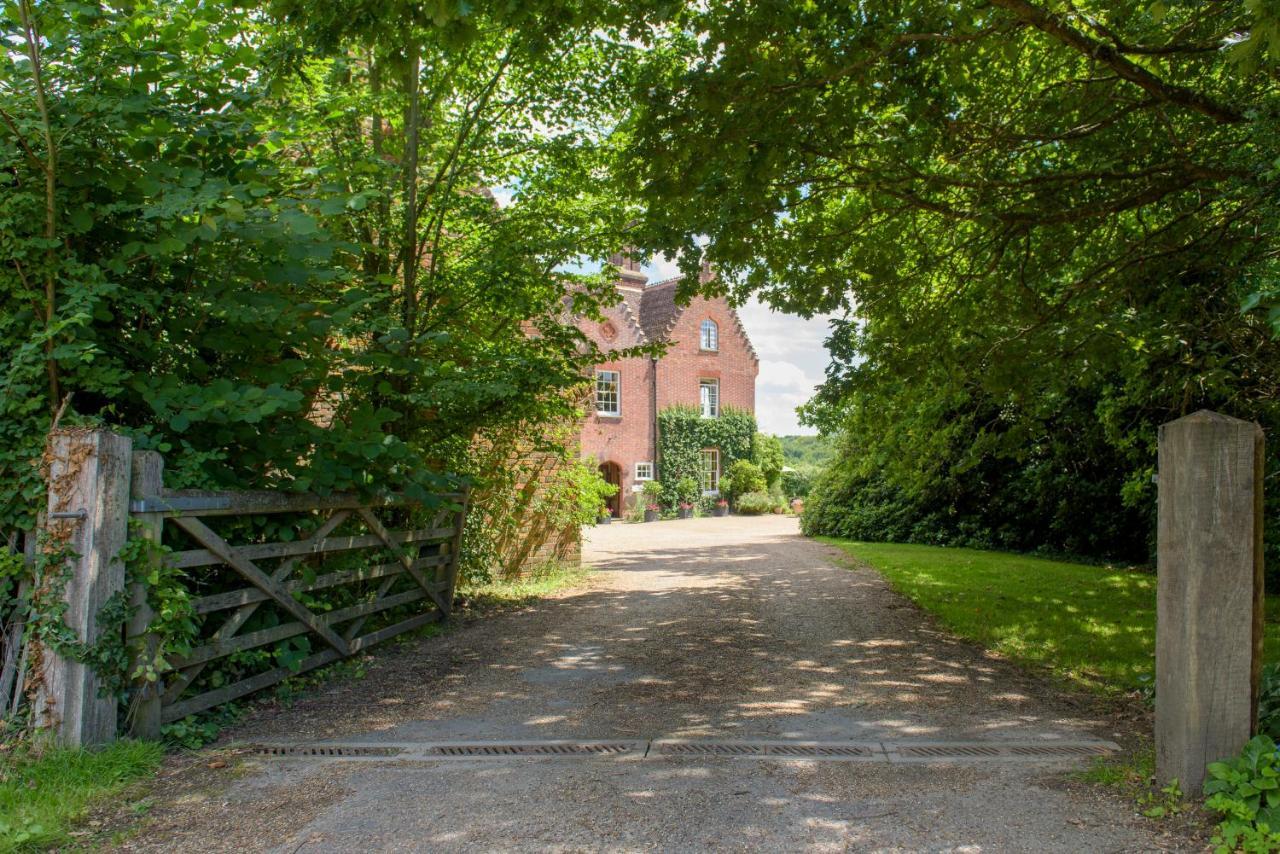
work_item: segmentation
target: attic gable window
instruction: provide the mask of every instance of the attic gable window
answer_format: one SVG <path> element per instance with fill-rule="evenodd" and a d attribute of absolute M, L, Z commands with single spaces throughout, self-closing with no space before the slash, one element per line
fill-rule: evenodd
<path fill-rule="evenodd" d="M 608 416 L 620 416 L 620 375 L 618 371 L 596 370 L 596 410 L 598 414 Z"/>
<path fill-rule="evenodd" d="M 700 349 L 706 351 L 718 351 L 718 325 L 712 319 L 707 319 L 701 322 L 700 345 Z"/>

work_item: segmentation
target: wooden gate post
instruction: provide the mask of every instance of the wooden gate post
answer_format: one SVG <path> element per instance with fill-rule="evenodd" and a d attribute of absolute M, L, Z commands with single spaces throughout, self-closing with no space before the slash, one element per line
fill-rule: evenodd
<path fill-rule="evenodd" d="M 66 566 L 46 566 L 45 574 L 65 572 L 65 579 L 41 578 L 40 585 L 55 591 L 60 585 L 67 606 L 63 619 L 78 641 L 93 645 L 108 631 L 123 632 L 123 626 L 98 626 L 98 612 L 112 595 L 123 592 L 125 571 L 118 554 L 127 537 L 131 439 L 104 430 L 68 429 L 55 432 L 50 438 L 49 489 L 46 519 L 46 550 L 68 554 Z M 103 695 L 97 674 L 87 665 L 62 655 L 56 649 L 42 648 L 35 721 L 39 727 L 54 729 L 60 742 L 72 746 L 100 745 L 116 738 L 117 704 L 114 694 Z"/>
<path fill-rule="evenodd" d="M 147 601 L 147 585 L 140 581 L 131 584 L 129 593 L 132 612 L 127 631 L 127 639 L 130 649 L 130 674 L 136 672 L 140 664 L 150 664 L 156 655 L 156 639 L 147 632 L 154 615 Z M 137 683 L 128 716 L 129 731 L 136 738 L 154 740 L 159 739 L 161 732 L 161 685 L 158 681 Z M 138 500 L 158 497 L 162 493 L 164 463 L 162 455 L 155 451 L 138 451 L 133 454 L 130 498 Z M 137 514 L 137 536 L 159 546 L 161 540 L 164 522 L 163 515 L 158 513 Z"/>
<path fill-rule="evenodd" d="M 1263 435 L 1259 425 L 1203 410 L 1160 427 L 1159 437 L 1155 734 L 1158 778 L 1165 783 L 1177 779 L 1185 795 L 1201 793 L 1207 764 L 1237 754 L 1255 729 L 1263 624 L 1262 497 Z"/>

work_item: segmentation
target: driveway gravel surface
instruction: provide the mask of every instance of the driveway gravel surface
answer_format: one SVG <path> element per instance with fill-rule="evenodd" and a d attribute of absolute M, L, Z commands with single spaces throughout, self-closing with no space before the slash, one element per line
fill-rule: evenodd
<path fill-rule="evenodd" d="M 794 518 L 765 515 L 599 526 L 586 531 L 585 561 L 598 569 L 583 586 L 521 611 L 487 619 L 440 638 L 418 640 L 377 654 L 365 679 L 328 684 L 288 708 L 260 711 L 228 736 L 238 743 L 367 744 L 617 739 L 644 743 L 654 739 L 914 744 L 927 742 L 1050 743 L 1130 739 L 1130 733 L 1097 702 L 1062 690 L 944 632 L 869 569 L 853 566 L 839 551 L 801 537 Z M 756 850 L 1026 852 L 1196 850 L 1196 845 L 1135 814 L 1134 806 L 1107 792 L 1069 781 L 1084 759 L 950 760 L 925 763 L 665 756 L 641 750 L 616 756 L 512 757 L 439 761 L 270 759 L 232 751 L 231 762 L 191 760 L 168 769 L 141 829 L 120 845 L 126 850 L 331 852 L 368 851 L 648 851 Z"/>

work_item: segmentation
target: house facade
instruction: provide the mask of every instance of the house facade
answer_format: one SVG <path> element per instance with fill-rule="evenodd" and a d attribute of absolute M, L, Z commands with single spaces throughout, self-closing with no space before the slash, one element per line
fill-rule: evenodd
<path fill-rule="evenodd" d="M 674 405 L 696 406 L 704 418 L 717 418 L 725 406 L 754 413 L 758 358 L 736 312 L 725 298 L 694 297 L 686 307 L 674 301 L 679 278 L 650 284 L 636 260 L 619 253 L 610 260 L 618 270 L 619 303 L 605 310 L 603 322 L 583 321 L 582 330 L 604 350 L 618 350 L 660 341 L 668 344 L 664 356 L 620 359 L 595 366 L 593 405 L 582 427 L 581 447 L 584 458 L 594 458 L 606 480 L 620 487 L 609 508 L 619 517 L 646 481 L 656 479 L 659 471 L 658 412 Z M 719 449 L 710 446 L 702 451 L 701 485 L 704 494 L 717 494 L 723 463 Z M 700 276 L 705 283 L 713 273 L 705 265 Z"/>

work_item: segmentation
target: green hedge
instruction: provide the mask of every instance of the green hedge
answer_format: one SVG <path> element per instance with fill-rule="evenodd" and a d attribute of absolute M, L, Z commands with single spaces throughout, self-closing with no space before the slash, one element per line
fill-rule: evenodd
<path fill-rule="evenodd" d="M 721 453 L 721 470 L 726 472 L 731 464 L 740 459 L 751 460 L 757 421 L 751 413 L 723 406 L 719 418 L 702 418 L 699 408 L 690 406 L 673 406 L 661 411 L 658 416 L 660 455 L 658 477 L 664 488 L 663 504 L 672 505 L 677 501 L 676 483 L 683 477 L 691 477 L 700 483 L 700 451 L 706 448 L 718 448 Z"/>

